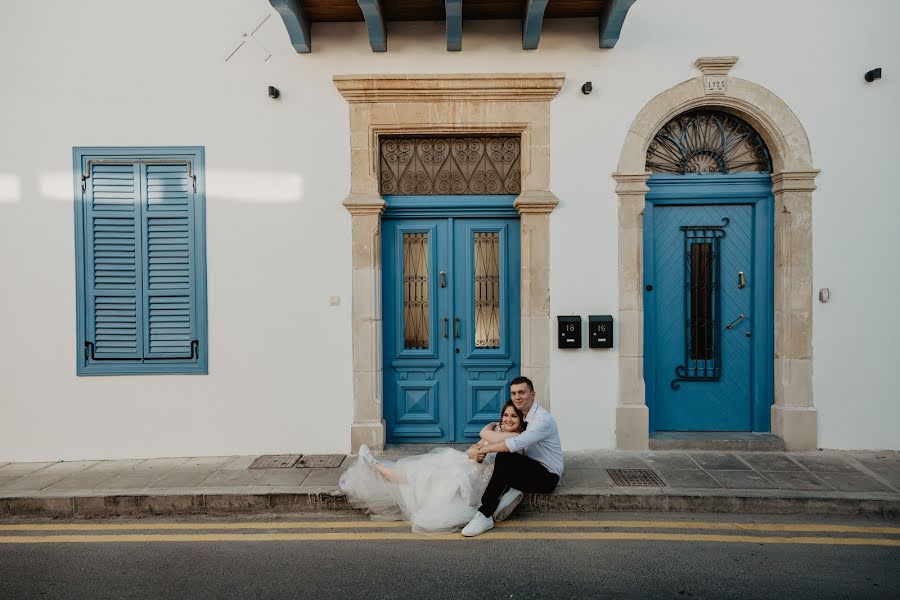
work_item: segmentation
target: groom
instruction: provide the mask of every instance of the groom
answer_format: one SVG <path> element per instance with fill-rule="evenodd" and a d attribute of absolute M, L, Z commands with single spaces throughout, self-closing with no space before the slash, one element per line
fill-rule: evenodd
<path fill-rule="evenodd" d="M 479 450 L 486 453 L 497 452 L 493 474 L 481 500 L 481 506 L 472 519 L 462 530 L 462 535 L 469 537 L 476 536 L 494 527 L 494 522 L 505 519 L 520 502 L 524 492 L 548 493 L 555 489 L 563 472 L 563 456 L 556 421 L 550 413 L 535 402 L 535 394 L 532 382 L 527 377 L 521 376 L 511 380 L 510 389 L 512 403 L 525 415 L 527 429 L 518 436 L 484 446 Z"/>

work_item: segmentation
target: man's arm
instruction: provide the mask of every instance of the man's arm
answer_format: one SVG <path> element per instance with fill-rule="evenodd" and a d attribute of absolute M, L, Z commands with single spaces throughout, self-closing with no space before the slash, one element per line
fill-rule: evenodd
<path fill-rule="evenodd" d="M 495 431 L 494 428 L 498 423 L 489 423 L 481 430 L 480 435 L 481 439 L 491 443 L 500 442 L 511 437 L 519 435 L 518 433 L 510 432 Z"/>

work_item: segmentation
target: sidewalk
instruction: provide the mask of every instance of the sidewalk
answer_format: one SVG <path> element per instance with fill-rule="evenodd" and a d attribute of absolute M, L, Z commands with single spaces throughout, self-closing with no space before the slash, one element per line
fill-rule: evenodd
<path fill-rule="evenodd" d="M 806 452 L 684 451 L 590 451 L 565 453 L 565 475 L 555 493 L 528 495 L 523 510 L 542 512 L 633 511 L 864 514 L 892 517 L 900 516 L 900 453 L 892 451 L 872 452 L 828 451 Z M 257 456 L 233 456 L 134 460 L 39 463 L 0 463 L 0 517 L 94 517 L 293 512 L 352 510 L 337 485 L 341 474 L 357 457 L 348 455 L 337 468 L 301 467 L 249 469 Z M 624 472 L 644 485 L 617 485 L 609 469 L 644 469 L 650 472 Z M 382 457 L 396 459 L 405 453 L 392 451 Z"/>

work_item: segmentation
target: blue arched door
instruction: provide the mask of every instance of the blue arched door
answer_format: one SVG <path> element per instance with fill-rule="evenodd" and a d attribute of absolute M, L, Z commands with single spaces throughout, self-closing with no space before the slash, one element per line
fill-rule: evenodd
<path fill-rule="evenodd" d="M 773 203 L 769 174 L 651 175 L 648 185 L 644 222 L 645 377 L 651 431 L 769 431 L 772 399 L 773 339 Z"/>

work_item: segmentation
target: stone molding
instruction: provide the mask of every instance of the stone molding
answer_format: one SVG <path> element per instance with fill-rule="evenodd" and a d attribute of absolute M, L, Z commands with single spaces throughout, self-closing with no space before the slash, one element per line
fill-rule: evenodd
<path fill-rule="evenodd" d="M 385 75 L 334 75 L 334 84 L 349 104 L 351 154 L 350 193 L 342 203 L 351 215 L 351 233 L 353 276 L 352 328 L 354 409 L 350 448 L 355 452 L 363 442 L 375 450 L 383 448 L 386 434 L 382 401 L 383 370 L 381 284 L 380 220 L 386 205 L 380 194 L 378 144 L 380 135 L 414 134 L 443 135 L 507 133 L 521 135 L 521 193 L 514 205 L 519 213 L 522 233 L 520 302 L 521 306 L 521 372 L 533 380 L 539 404 L 549 408 L 550 304 L 549 214 L 560 202 L 549 189 L 549 142 L 550 103 L 561 87 L 565 75 L 556 73 L 516 74 Z"/>
<path fill-rule="evenodd" d="M 716 57 L 701 57 L 696 60 L 694 64 L 704 75 L 727 75 L 731 69 L 738 61 L 740 57 L 734 56 L 720 56 Z"/>
<path fill-rule="evenodd" d="M 375 102 L 416 102 L 489 100 L 517 102 L 528 101 L 550 101 L 557 95 L 565 76 L 561 73 L 527 73 L 521 74 L 480 73 L 476 74 L 358 75 L 334 75 L 333 80 L 338 90 L 347 101 L 352 103 Z"/>
<path fill-rule="evenodd" d="M 747 121 L 765 140 L 773 160 L 772 190 L 775 201 L 774 328 L 774 399 L 771 423 L 772 432 L 783 439 L 788 450 L 815 450 L 817 442 L 817 417 L 813 399 L 812 376 L 812 195 L 816 174 L 808 138 L 798 118 L 782 100 L 765 88 L 752 82 L 727 76 L 738 57 L 701 57 L 695 63 L 703 74 L 660 93 L 639 111 L 625 137 L 615 178 L 619 207 L 619 258 L 618 265 L 620 337 L 618 402 L 616 412 L 616 444 L 619 449 L 647 449 L 649 440 L 649 420 L 643 375 L 643 310 L 641 289 L 643 280 L 643 212 L 649 174 L 645 169 L 647 147 L 658 130 L 674 116 L 695 108 L 704 107 L 728 111 Z M 711 94 L 708 83 L 712 76 L 724 83 Z"/>

